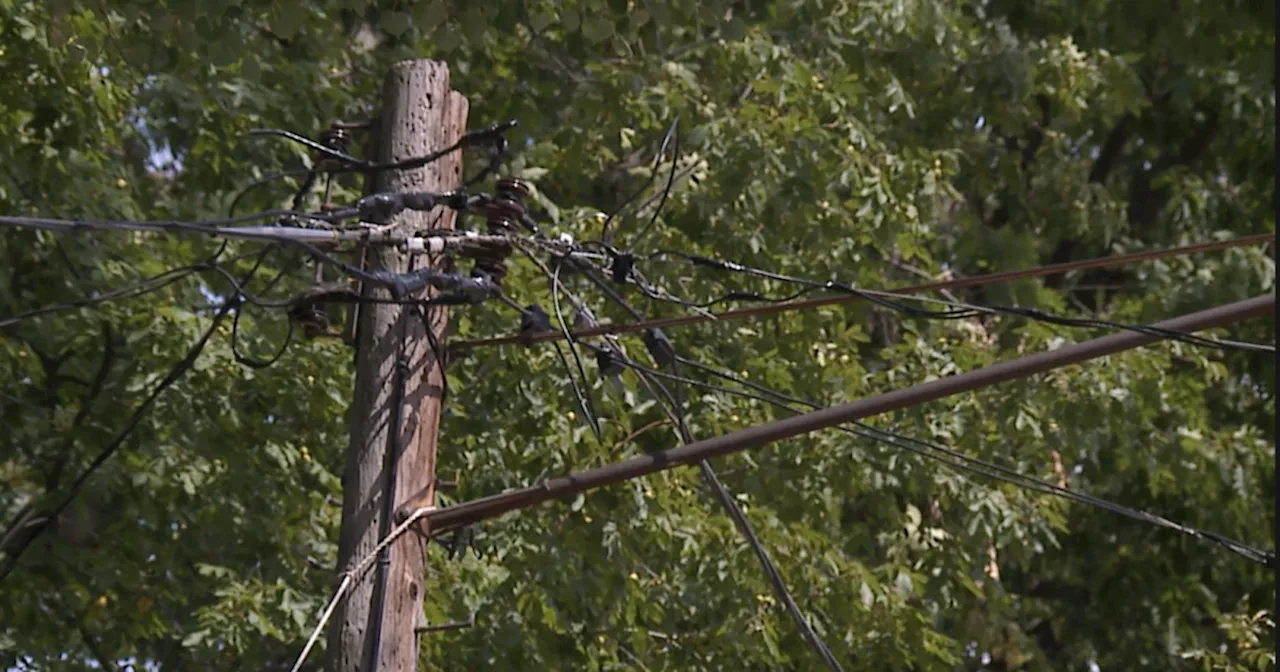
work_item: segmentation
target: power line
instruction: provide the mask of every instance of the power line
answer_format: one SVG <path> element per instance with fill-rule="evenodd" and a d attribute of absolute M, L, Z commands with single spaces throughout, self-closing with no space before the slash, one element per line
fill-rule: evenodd
<path fill-rule="evenodd" d="M 948 446 L 878 428 L 861 421 L 855 421 L 856 428 L 841 424 L 834 427 L 842 432 L 892 445 L 959 470 L 980 475 L 1025 489 L 1110 511 L 1129 518 L 1219 544 L 1228 550 L 1252 561 L 1264 564 L 1268 563 L 1268 552 L 1208 530 L 1182 524 L 1154 514 L 1069 489 L 1048 481 L 1027 475 L 999 464 L 973 457 Z M 788 395 L 710 366 L 681 358 L 683 363 L 717 377 L 762 392 L 755 394 L 683 377 L 682 382 L 710 390 L 761 401 L 796 414 L 804 412 L 790 405 L 794 403 L 816 409 L 824 408 L 814 401 Z M 623 363 L 630 368 L 644 371 L 647 375 L 670 376 L 627 360 Z"/>
<path fill-rule="evenodd" d="M 225 245 L 205 260 L 195 264 L 170 269 L 135 283 L 98 294 L 63 303 L 30 310 L 0 319 L 0 328 L 9 326 L 19 322 L 49 314 L 93 306 L 112 301 L 133 298 L 155 292 L 199 272 L 214 269 L 217 260 L 225 249 Z M 257 253 L 251 253 L 228 258 L 224 263 L 228 263 L 247 258 Z"/>
<path fill-rule="evenodd" d="M 310 228 L 299 226 L 233 226 L 234 223 L 270 219 L 290 219 L 327 224 L 340 214 L 311 214 L 290 210 L 275 210 L 218 220 L 165 220 L 143 221 L 117 220 L 70 220 L 66 219 L 0 216 L 0 225 L 41 229 L 65 233 L 92 230 L 188 234 L 263 242 L 333 244 L 345 242 L 401 246 L 411 253 L 433 254 L 458 249 L 475 249 L 510 243 L 514 236 L 477 234 L 470 231 L 440 231 L 430 236 L 408 236 L 399 230 L 363 222 L 360 228 Z M 556 245 L 555 241 L 544 241 L 544 245 Z"/>
<path fill-rule="evenodd" d="M 1151 260 L 1269 243 L 1275 240 L 1275 232 L 1224 241 L 1216 241 L 1172 248 L 1163 248 L 1121 255 L 1048 265 L 1035 268 L 981 275 L 905 287 L 893 291 L 899 294 L 912 294 L 994 284 L 1022 279 L 1058 275 L 1076 271 L 1117 266 Z M 652 328 L 664 328 L 751 317 L 756 317 L 861 301 L 864 297 L 847 295 L 752 307 L 703 315 L 685 315 L 620 324 L 608 324 L 572 332 L 573 336 L 579 338 L 609 334 L 636 333 Z M 450 348 L 457 350 L 470 348 L 524 343 L 518 335 L 509 336 L 475 339 L 451 343 Z M 536 342 L 562 339 L 562 335 L 548 333 L 535 336 L 529 341 Z"/>
<path fill-rule="evenodd" d="M 763 446 L 773 442 L 992 385 L 1136 348 L 1158 340 L 1155 336 L 1127 331 L 999 363 L 982 369 L 946 377 L 876 396 L 787 418 L 547 481 L 537 485 L 474 500 L 428 513 L 425 531 L 432 535 L 556 499 L 699 461 Z M 1195 331 L 1218 327 L 1274 312 L 1275 298 L 1273 293 L 1160 322 L 1157 326 L 1169 329 Z M 1267 553 L 1267 566 L 1274 566 L 1274 553 Z M 410 513 L 402 508 L 398 514 L 403 517 Z"/>
<path fill-rule="evenodd" d="M 653 165 L 645 185 L 631 196 L 625 200 L 607 215 L 602 227 L 601 239 L 607 245 L 612 239 L 610 227 L 615 217 L 623 211 L 641 195 L 650 188 L 656 179 L 659 167 L 666 152 L 667 147 L 677 130 L 679 118 L 677 117 L 668 128 L 663 137 L 654 159 Z M 669 185 L 662 197 L 664 204 L 670 189 Z M 676 166 L 673 161 L 673 172 Z"/>
<path fill-rule="evenodd" d="M 1243 350 L 1275 353 L 1275 347 L 1271 346 L 1207 338 L 1144 325 L 1138 325 L 1088 318 L 1069 318 L 1030 308 L 1002 306 L 982 306 L 951 300 L 911 296 L 901 293 L 859 289 L 838 281 L 818 281 L 749 267 L 733 262 L 680 252 L 664 251 L 657 254 L 670 254 L 682 257 L 695 266 L 728 271 L 778 281 L 801 285 L 810 290 L 832 291 L 859 297 L 890 309 L 915 317 L 947 320 L 972 318 L 982 314 L 1019 316 L 1064 326 L 1119 329 L 1149 334 L 1189 344 L 1227 350 Z M 934 303 L 951 307 L 943 311 L 927 311 L 902 303 L 900 299 Z M 686 305 L 691 305 L 684 301 L 676 300 Z"/>

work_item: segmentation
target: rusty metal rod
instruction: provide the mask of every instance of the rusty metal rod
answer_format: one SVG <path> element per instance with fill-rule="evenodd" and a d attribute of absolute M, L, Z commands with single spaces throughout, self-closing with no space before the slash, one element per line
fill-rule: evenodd
<path fill-rule="evenodd" d="M 605 466 L 549 480 L 534 486 L 510 491 L 431 511 L 424 517 L 421 532 L 433 535 L 559 498 L 700 461 L 750 449 L 871 416 L 915 406 L 938 399 L 1136 348 L 1160 340 L 1157 336 L 1133 332 L 1123 332 L 1003 362 L 977 370 L 938 379 L 888 393 L 810 412 Z M 1228 325 L 1275 311 L 1275 294 L 1269 294 L 1159 322 L 1155 326 L 1163 329 L 1192 332 Z M 420 507 L 412 499 L 397 511 L 397 519 L 403 521 Z"/>

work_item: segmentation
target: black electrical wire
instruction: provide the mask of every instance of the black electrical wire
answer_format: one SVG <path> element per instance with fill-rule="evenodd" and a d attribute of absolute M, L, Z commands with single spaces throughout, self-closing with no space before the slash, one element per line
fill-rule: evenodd
<path fill-rule="evenodd" d="M 602 227 L 601 240 L 607 246 L 612 239 L 610 229 L 613 220 L 642 194 L 650 188 L 655 181 L 667 147 L 677 129 L 679 118 L 676 117 L 666 131 L 658 149 L 650 175 L 644 186 L 617 206 L 607 215 Z"/>
<path fill-rule="evenodd" d="M 15 552 L 11 552 L 9 560 L 0 572 L 0 583 L 14 570 L 21 556 L 34 540 L 46 531 L 76 498 L 87 481 L 124 443 L 141 422 L 143 418 L 163 392 L 176 383 L 193 367 L 197 359 L 222 322 L 231 311 L 238 310 L 243 296 L 242 289 L 257 273 L 265 256 L 265 249 L 252 268 L 239 280 L 232 278 L 234 293 L 216 312 L 210 325 L 182 359 L 173 366 L 169 372 L 137 407 L 125 426 L 74 482 L 66 495 L 31 535 L 27 537 L 26 543 Z M 220 267 L 213 265 L 213 269 L 223 271 Z M 225 245 L 218 250 L 218 255 L 222 253 Z"/>
<path fill-rule="evenodd" d="M 999 464 L 973 457 L 947 446 L 877 428 L 864 422 L 851 423 L 858 428 L 841 425 L 835 428 L 843 432 L 895 446 L 962 471 L 973 473 L 1030 490 L 1110 511 L 1126 517 L 1215 543 L 1244 558 L 1270 567 L 1274 566 L 1275 554 L 1226 537 L 1218 533 L 1175 522 L 1159 516 L 1086 494 L 1070 490 L 1051 482 L 1027 475 Z M 706 389 L 764 402 L 792 413 L 803 413 L 789 403 L 818 409 L 823 407 L 814 401 L 792 396 L 696 361 L 680 357 L 678 361 L 711 375 L 760 392 L 756 394 L 679 376 L 679 382 Z M 621 364 L 652 376 L 672 378 L 672 374 L 661 372 L 623 358 Z"/>
<path fill-rule="evenodd" d="M 258 128 L 249 130 L 249 135 L 261 136 L 266 135 L 280 137 L 302 145 L 320 154 L 343 163 L 358 166 L 370 166 L 370 162 L 355 157 L 331 147 L 298 134 L 286 130 L 270 128 Z"/>
<path fill-rule="evenodd" d="M 745 274 L 772 280 L 802 285 L 815 290 L 831 291 L 855 296 L 913 317 L 932 319 L 967 319 L 983 314 L 1012 315 L 1063 326 L 1087 328 L 1126 330 L 1199 346 L 1227 350 L 1236 350 L 1275 353 L 1275 346 L 1208 338 L 1184 332 L 1146 325 L 1138 325 L 1088 318 L 1069 318 L 1030 308 L 999 306 L 981 306 L 946 300 L 872 290 L 856 289 L 839 281 L 818 281 L 766 271 L 727 261 L 670 250 L 660 250 L 648 258 L 666 255 L 682 257 L 692 265 Z M 946 311 L 927 311 L 908 305 L 901 301 L 923 301 L 949 306 Z"/>
<path fill-rule="evenodd" d="M 649 232 L 655 225 L 659 215 L 668 200 L 674 183 L 681 154 L 681 135 L 678 128 L 679 118 L 677 117 L 671 127 L 674 132 L 674 141 L 672 165 L 666 184 L 662 192 L 661 198 L 657 206 L 654 210 L 649 221 L 633 238 L 630 244 L 624 249 L 623 254 L 630 254 L 635 247 Z M 656 174 L 656 165 L 654 170 Z"/>
<path fill-rule="evenodd" d="M 643 279 L 637 276 L 634 271 L 630 279 L 647 298 L 675 304 L 690 308 L 701 309 L 707 309 L 722 303 L 739 302 L 768 303 L 772 304 L 790 302 L 820 290 L 816 288 L 803 288 L 791 294 L 782 296 L 772 297 L 756 291 L 748 291 L 736 290 L 728 292 L 718 297 L 702 302 L 693 302 L 661 292 Z"/>
<path fill-rule="evenodd" d="M 446 357 L 446 352 L 433 330 L 433 326 L 430 316 L 430 306 L 424 302 L 416 303 L 416 308 L 424 326 L 424 331 L 437 366 L 441 369 L 441 406 L 445 405 L 449 397 L 449 388 Z"/>
<path fill-rule="evenodd" d="M 322 173 L 330 177 L 337 174 L 356 172 L 377 172 L 387 170 L 405 170 L 424 166 L 460 149 L 488 141 L 495 143 L 495 155 L 481 172 L 467 182 L 467 186 L 474 184 L 493 172 L 501 160 L 499 155 L 505 154 L 506 144 L 504 133 L 517 124 L 513 120 L 466 132 L 456 144 L 422 157 L 416 157 L 397 162 L 377 163 L 355 157 L 295 133 L 278 129 L 254 129 L 250 131 L 251 135 L 271 135 L 297 142 L 338 162 L 338 165 L 318 165 L 313 168 L 289 169 L 276 172 L 255 181 L 241 189 L 233 199 L 230 208 L 233 215 L 237 205 L 250 191 L 285 177 L 306 176 L 304 186 L 298 193 L 309 192 L 314 183 L 315 176 Z M 295 195 L 295 205 L 300 203 Z"/>
<path fill-rule="evenodd" d="M 321 172 L 332 174 L 355 172 L 377 172 L 389 170 L 408 170 L 422 167 L 465 147 L 491 142 L 496 143 L 505 141 L 504 133 L 517 125 L 515 119 L 497 123 L 485 128 L 468 131 L 454 144 L 423 156 L 410 158 L 398 161 L 380 163 L 356 158 L 295 133 L 278 129 L 254 129 L 249 132 L 253 135 L 272 135 L 284 138 L 303 145 L 340 162 L 341 165 L 323 168 Z"/>
<path fill-rule="evenodd" d="M 561 294 L 560 277 L 561 264 L 556 264 L 552 274 L 552 302 L 558 325 L 566 341 L 582 383 L 581 388 L 577 383 L 566 359 L 557 342 L 553 343 L 558 356 L 567 372 L 580 406 L 594 433 L 598 443 L 603 444 L 603 435 L 595 409 L 589 382 L 578 348 L 578 344 L 571 332 L 564 317 L 560 302 Z"/>
<path fill-rule="evenodd" d="M 422 167 L 463 148 L 490 142 L 505 142 L 504 133 L 518 124 L 514 119 L 509 121 L 499 122 L 488 127 L 467 131 L 460 140 L 447 147 L 419 157 L 414 157 L 398 161 L 378 163 L 363 162 L 358 164 L 325 168 L 324 172 L 334 174 L 356 172 L 378 172 L 392 170 L 409 170 Z"/>
<path fill-rule="evenodd" d="M 554 344 L 557 356 L 564 367 L 579 407 L 599 443 L 603 444 L 603 435 L 590 391 L 590 385 L 578 349 L 579 344 L 570 331 L 564 318 L 560 302 L 561 291 L 560 279 L 561 263 L 556 263 L 554 271 L 523 245 L 516 245 L 520 249 L 551 281 L 553 309 L 556 315 L 558 325 L 565 338 L 582 382 L 581 387 L 568 361 L 558 343 Z"/>
<path fill-rule="evenodd" d="M 720 481 L 710 464 L 705 460 L 701 460 L 699 466 L 702 476 L 715 497 L 728 514 L 748 542 L 765 572 L 772 589 L 783 603 L 804 639 L 829 668 L 835 672 L 843 672 L 843 668 L 822 639 L 813 629 L 803 614 L 744 513 Z M 665 394 L 672 407 L 662 406 L 680 430 L 682 442 L 686 444 L 693 443 L 694 438 L 683 417 L 683 404 L 674 399 L 659 381 L 649 381 L 642 378 L 661 405 L 661 400 L 653 389 L 655 385 Z M 665 363 L 675 370 L 678 359 L 672 344 L 660 331 L 646 332 L 646 343 L 651 355 L 659 365 L 663 365 L 663 359 L 670 359 Z M 642 318 L 638 312 L 592 272 L 584 269 L 584 274 L 616 303 L 636 319 Z M 671 408 L 679 409 L 673 412 Z"/>
<path fill-rule="evenodd" d="M 308 168 L 300 169 L 289 169 L 272 173 L 249 184 L 242 188 L 233 198 L 229 208 L 229 216 L 234 216 L 235 211 L 240 201 L 251 191 L 259 187 L 264 186 L 282 178 L 303 175 L 311 175 L 314 171 Z"/>
<path fill-rule="evenodd" d="M 203 261 L 182 267 L 172 268 L 138 282 L 93 296 L 68 302 L 26 311 L 6 318 L 0 318 L 0 327 L 5 327 L 22 321 L 49 314 L 89 307 L 116 300 L 129 299 L 155 292 L 202 271 L 212 270 L 230 242 L 224 238 L 218 250 Z M 255 252 L 229 258 L 226 262 L 232 262 L 252 256 Z"/>
<path fill-rule="evenodd" d="M 746 516 L 707 460 L 698 463 L 701 474 L 718 503 L 724 508 L 757 557 L 773 590 L 779 597 L 804 638 L 829 668 L 836 672 L 843 672 L 843 668 L 822 639 L 812 628 L 803 614 L 765 548 Z M 637 373 L 668 416 L 676 426 L 682 442 L 687 445 L 695 441 L 684 414 L 680 377 L 675 362 L 671 362 L 672 370 L 677 372 L 670 377 L 677 380 L 675 397 L 660 381 L 649 378 L 653 370 Z"/>
<path fill-rule="evenodd" d="M 269 359 L 263 360 L 244 354 L 239 348 L 239 327 L 244 307 L 244 303 L 248 296 L 244 291 L 242 284 L 234 283 L 236 294 L 234 301 L 236 305 L 230 337 L 230 343 L 233 356 L 236 362 L 254 369 L 262 369 L 274 365 L 283 357 L 291 344 L 294 333 L 294 323 L 292 319 L 287 320 L 287 333 L 280 347 Z M 247 277 L 252 278 L 270 255 L 277 249 L 278 245 L 273 243 L 264 247 L 259 254 L 252 269 L 248 272 Z M 270 291 L 283 277 L 285 273 L 283 268 L 267 284 L 263 292 Z"/>
<path fill-rule="evenodd" d="M 384 455 L 383 473 L 385 478 L 382 495 L 383 510 L 379 524 L 378 543 L 390 534 L 396 506 L 395 495 L 401 454 L 404 448 L 402 441 L 403 427 L 403 409 L 410 366 L 406 349 L 408 340 L 408 320 L 401 314 L 395 369 L 395 379 L 387 429 L 387 444 Z M 373 620 L 367 668 L 372 672 L 376 672 L 380 664 L 381 633 L 385 614 L 386 593 L 390 569 L 390 545 L 379 551 L 374 592 L 372 600 Z"/>

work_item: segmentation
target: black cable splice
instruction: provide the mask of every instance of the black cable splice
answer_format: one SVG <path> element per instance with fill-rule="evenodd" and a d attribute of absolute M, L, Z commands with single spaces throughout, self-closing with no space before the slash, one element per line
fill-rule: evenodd
<path fill-rule="evenodd" d="M 645 330 L 642 335 L 642 339 L 651 357 L 662 367 L 671 366 L 676 360 L 676 355 L 673 344 L 661 329 L 651 328 Z"/>
<path fill-rule="evenodd" d="M 601 348 L 595 351 L 595 358 L 599 372 L 602 377 L 615 377 L 620 375 L 625 369 L 625 365 L 619 356 L 614 350 Z"/>
<path fill-rule="evenodd" d="M 552 331 L 550 315 L 539 305 L 535 303 L 529 305 L 522 311 L 519 330 L 521 337 L 528 338 L 538 334 Z"/>
<path fill-rule="evenodd" d="M 704 266 L 719 269 L 731 269 L 731 263 L 722 261 L 699 255 L 693 254 L 689 254 L 686 258 L 691 263 L 695 265 Z"/>
<path fill-rule="evenodd" d="M 614 282 L 621 284 L 626 283 L 634 267 L 636 260 L 635 255 L 622 253 L 613 255 L 610 267 L 611 275 Z"/>

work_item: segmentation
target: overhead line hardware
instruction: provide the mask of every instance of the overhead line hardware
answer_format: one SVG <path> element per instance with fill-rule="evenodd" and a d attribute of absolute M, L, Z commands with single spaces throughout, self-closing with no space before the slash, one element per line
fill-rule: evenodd
<path fill-rule="evenodd" d="M 1208 242 L 1172 248 L 1163 248 L 1132 253 L 975 276 L 899 288 L 891 291 L 901 294 L 930 292 L 993 284 L 1029 278 L 1058 275 L 1076 271 L 1117 266 L 1151 260 L 1269 243 L 1275 240 L 1275 233 L 1266 233 L 1229 240 Z M 762 316 L 862 301 L 862 297 L 853 294 L 757 306 L 717 313 L 684 315 L 629 323 L 607 324 L 571 332 L 575 339 L 602 335 L 642 332 L 648 329 L 684 326 L 714 321 Z M 453 350 L 523 343 L 519 336 L 513 335 L 453 342 L 449 347 Z M 565 338 L 562 334 L 551 332 L 535 336 L 530 342 L 556 341 Z"/>

